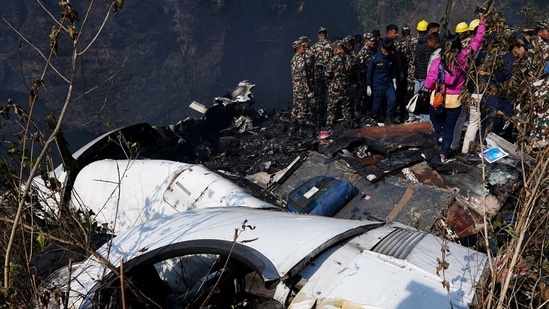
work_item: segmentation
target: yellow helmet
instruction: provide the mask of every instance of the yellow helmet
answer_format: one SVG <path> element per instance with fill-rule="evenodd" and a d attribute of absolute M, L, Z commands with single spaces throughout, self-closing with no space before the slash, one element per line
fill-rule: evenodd
<path fill-rule="evenodd" d="M 416 29 L 419 31 L 426 31 L 428 26 L 428 22 L 425 20 L 420 20 L 422 21 L 418 22 Z"/>
<path fill-rule="evenodd" d="M 469 30 L 469 25 L 465 22 L 459 22 L 461 23 L 457 24 L 455 31 L 457 33 L 461 33 L 465 32 Z"/>
<path fill-rule="evenodd" d="M 469 32 L 470 31 L 474 31 L 475 29 L 479 24 L 480 20 L 479 19 L 475 19 L 471 21 L 468 27 Z"/>

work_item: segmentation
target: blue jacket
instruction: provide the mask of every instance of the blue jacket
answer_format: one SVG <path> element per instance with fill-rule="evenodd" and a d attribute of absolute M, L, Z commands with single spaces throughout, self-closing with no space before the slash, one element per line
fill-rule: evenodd
<path fill-rule="evenodd" d="M 385 88 L 393 85 L 392 80 L 397 77 L 396 66 L 396 59 L 394 55 L 390 54 L 385 58 L 381 52 L 377 52 L 371 59 L 368 66 L 366 77 L 366 85 L 375 88 Z"/>

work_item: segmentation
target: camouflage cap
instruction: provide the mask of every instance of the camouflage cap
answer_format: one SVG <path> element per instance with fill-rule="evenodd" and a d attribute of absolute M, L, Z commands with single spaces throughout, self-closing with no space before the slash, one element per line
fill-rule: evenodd
<path fill-rule="evenodd" d="M 364 33 L 364 40 L 374 41 L 375 39 L 374 35 L 372 33 L 368 32 L 366 33 Z"/>
<path fill-rule="evenodd" d="M 343 40 L 337 40 L 333 42 L 332 46 L 335 48 L 336 46 L 343 47 L 344 45 L 344 44 Z"/>
<path fill-rule="evenodd" d="M 300 38 L 299 36 L 299 41 L 304 42 L 310 42 L 310 39 L 306 36 L 301 36 Z"/>
<path fill-rule="evenodd" d="M 320 27 L 318 31 L 318 33 L 325 32 L 323 33 L 327 33 L 327 28 L 323 27 Z"/>
<path fill-rule="evenodd" d="M 353 42 L 353 36 L 349 35 L 347 35 L 343 40 L 343 44 L 348 44 Z"/>
<path fill-rule="evenodd" d="M 404 25 L 402 28 L 402 31 L 410 31 L 410 27 L 408 25 Z"/>
<path fill-rule="evenodd" d="M 537 28 L 540 29 L 544 29 L 549 30 L 549 22 L 546 20 L 540 20 L 538 23 Z"/>
<path fill-rule="evenodd" d="M 294 49 L 294 50 L 298 48 L 301 44 L 302 42 L 299 40 L 297 40 L 293 42 L 292 45 L 292 49 Z"/>

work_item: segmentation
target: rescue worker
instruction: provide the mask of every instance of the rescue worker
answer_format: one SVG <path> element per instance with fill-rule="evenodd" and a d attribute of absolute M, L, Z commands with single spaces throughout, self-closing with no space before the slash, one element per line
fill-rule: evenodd
<path fill-rule="evenodd" d="M 386 39 L 393 41 L 393 49 L 390 53 L 394 54 L 396 62 L 395 66 L 397 77 L 397 85 L 395 88 L 396 93 L 397 111 L 396 109 L 397 114 L 407 115 L 405 97 L 405 64 L 407 61 L 405 56 L 401 48 L 401 43 L 398 39 L 399 35 L 397 26 L 393 24 L 389 24 L 386 28 Z M 394 120 L 401 117 L 397 116 Z M 400 120 L 397 122 L 400 123 Z"/>
<path fill-rule="evenodd" d="M 375 52 L 379 51 L 381 41 L 382 41 L 380 30 L 378 30 L 376 29 L 371 32 L 374 36 L 375 39 L 374 44 L 374 50 Z"/>
<path fill-rule="evenodd" d="M 359 76 L 358 69 L 358 61 L 357 54 L 354 49 L 354 39 L 351 35 L 347 35 L 343 40 L 344 49 L 347 68 L 348 72 L 349 82 L 348 91 L 349 99 L 351 103 L 351 114 L 354 115 L 356 110 L 358 110 L 359 103 L 360 103 L 358 95 L 359 80 L 358 77 Z"/>
<path fill-rule="evenodd" d="M 536 35 L 532 38 L 532 47 L 529 51 L 528 71 L 530 76 L 533 80 L 537 80 L 541 75 L 546 64 L 549 60 L 549 21 L 545 20 L 539 21 L 535 30 Z"/>
<path fill-rule="evenodd" d="M 465 122 L 469 117 L 469 111 L 470 107 L 466 104 L 461 104 L 461 111 L 456 121 L 452 142 L 449 150 L 453 153 L 458 153 L 462 151 L 461 142 L 461 138 L 463 131 L 463 127 Z M 465 22 L 461 22 L 456 25 L 455 33 L 461 41 L 462 49 L 466 49 L 470 43 L 472 37 L 470 36 L 469 25 Z M 476 57 L 473 54 L 472 57 Z M 469 66 L 470 69 L 472 66 Z"/>
<path fill-rule="evenodd" d="M 354 37 L 354 50 L 357 54 L 360 51 L 363 45 L 363 36 L 359 34 L 356 34 Z"/>
<path fill-rule="evenodd" d="M 325 76 L 328 89 L 328 94 L 327 115 L 326 126 L 329 130 L 333 126 L 336 120 L 341 118 L 345 120 L 350 120 L 352 116 L 351 113 L 351 103 L 347 94 L 349 83 L 349 78 L 348 65 L 342 41 L 335 41 L 333 49 L 333 55 L 330 59 L 326 67 Z"/>
<path fill-rule="evenodd" d="M 410 60 L 413 59 L 414 55 L 415 44 L 417 44 L 417 38 L 411 37 L 411 31 L 409 26 L 406 25 L 402 27 L 402 36 L 399 43 L 400 45 L 400 51 L 402 55 L 402 71 L 403 77 L 399 81 L 398 89 L 397 93 L 397 97 L 401 96 L 402 98 L 401 107 L 403 115 L 407 115 L 408 117 L 407 121 L 409 121 L 413 113 L 410 115 L 406 110 L 406 103 L 410 100 L 413 95 L 413 80 L 411 81 L 408 79 L 410 67 Z"/>
<path fill-rule="evenodd" d="M 432 105 L 430 108 L 430 117 L 436 137 L 440 136 L 441 130 L 443 134 L 439 155 L 441 163 L 445 163 L 448 157 L 450 148 L 452 141 L 456 121 L 461 111 L 461 103 L 459 95 L 466 82 L 468 62 L 467 58 L 476 53 L 481 47 L 486 27 L 486 22 L 481 17 L 481 22 L 477 33 L 468 48 L 464 49 L 461 48 L 461 40 L 456 36 L 448 36 L 439 58 L 433 60 L 426 77 L 425 84 L 425 88 L 435 91 L 442 82 L 444 95 L 443 100 L 444 104 L 440 114 Z"/>
<path fill-rule="evenodd" d="M 416 29 L 418 33 L 416 37 L 411 37 L 409 41 L 408 46 L 406 47 L 408 55 L 407 57 L 408 61 L 408 73 L 406 77 L 407 79 L 407 92 L 413 95 L 419 91 L 419 89 L 416 90 L 415 68 L 415 60 L 416 50 L 420 38 L 425 38 L 427 31 L 428 22 L 425 20 L 420 20 L 416 26 Z M 408 113 L 408 118 L 405 122 L 411 122 L 415 121 L 417 117 L 414 113 Z"/>
<path fill-rule="evenodd" d="M 424 83 L 427 73 L 427 69 L 430 57 L 434 50 L 427 45 L 427 34 L 439 33 L 438 32 L 440 25 L 437 23 L 432 22 L 427 24 L 426 30 L 425 34 L 418 39 L 418 43 L 416 49 L 414 59 L 414 64 L 415 68 L 414 73 L 414 94 L 423 88 Z"/>
<path fill-rule="evenodd" d="M 314 73 L 314 54 L 310 47 L 310 39 L 306 36 L 301 36 L 299 39 L 306 49 L 304 54 L 306 65 L 307 71 L 307 75 L 309 79 L 309 85 L 313 86 L 312 92 L 314 93 L 315 78 Z M 309 98 L 308 106 L 309 106 L 312 118 L 308 121 L 315 123 L 317 122 L 318 112 L 318 107 L 315 103 L 314 95 L 312 98 Z"/>
<path fill-rule="evenodd" d="M 470 40 L 469 37 L 469 25 L 465 22 L 461 22 L 456 25 L 455 32 L 457 36 L 458 34 L 459 39 L 461 40 L 462 48 L 467 48 L 468 45 Z"/>
<path fill-rule="evenodd" d="M 333 48 L 328 40 L 328 30 L 324 27 L 320 27 L 318 31 L 318 40 L 311 48 L 314 59 L 314 78 L 315 82 L 314 89 L 314 98 L 317 111 L 317 116 L 316 116 L 319 126 L 325 126 L 326 110 L 326 106 L 327 102 L 326 97 L 327 85 L 326 87 L 325 70 L 326 66 L 333 53 Z"/>
<path fill-rule="evenodd" d="M 371 97 L 365 95 L 366 93 L 366 76 L 368 65 L 370 60 L 374 54 L 374 48 L 375 38 L 372 33 L 365 33 L 363 41 L 364 43 L 362 48 L 358 54 L 357 53 L 358 69 L 359 89 L 358 94 L 360 101 L 358 108 L 359 114 L 366 116 L 368 111 L 371 110 Z"/>
<path fill-rule="evenodd" d="M 311 116 L 309 102 L 313 95 L 313 89 L 310 83 L 311 79 L 308 75 L 308 70 L 306 65 L 305 52 L 306 50 L 305 43 L 300 40 L 296 40 L 292 44 L 295 53 L 291 61 L 291 69 L 293 92 L 293 104 L 291 114 L 295 126 L 294 129 L 300 126 L 305 125 L 307 121 Z"/>
<path fill-rule="evenodd" d="M 394 50 L 394 44 L 392 40 L 385 38 L 381 45 L 380 51 L 373 56 L 368 65 L 366 78 L 367 92 L 367 96 L 373 96 L 372 112 L 372 116 L 375 121 L 379 123 L 383 122 L 387 125 L 392 124 L 399 123 L 396 112 L 396 95 L 397 81 L 396 56 L 390 52 Z M 381 110 L 384 98 L 387 103 L 385 114 L 385 119 L 383 120 Z"/>
<path fill-rule="evenodd" d="M 510 87 L 506 87 L 506 83 L 511 80 L 516 72 L 513 68 L 519 65 L 526 59 L 528 46 L 522 38 L 515 38 L 511 43 L 506 54 L 505 54 L 498 60 L 503 64 L 494 71 L 493 78 L 490 79 L 490 86 L 495 88 L 496 95 L 489 95 L 486 100 L 486 104 L 488 107 L 488 111 L 482 113 L 482 128 L 490 128 L 490 131 L 503 137 L 510 140 L 510 131 L 505 132 L 504 127 L 506 121 L 504 118 L 512 116 L 514 109 L 513 102 L 513 97 L 522 90 L 513 91 Z M 506 117 L 500 117 L 501 113 Z"/>

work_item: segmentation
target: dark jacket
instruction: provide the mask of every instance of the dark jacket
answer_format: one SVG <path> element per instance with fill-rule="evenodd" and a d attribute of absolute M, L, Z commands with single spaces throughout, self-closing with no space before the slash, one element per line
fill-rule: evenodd
<path fill-rule="evenodd" d="M 366 86 L 372 86 L 374 89 L 379 88 L 384 88 L 393 85 L 393 79 L 397 77 L 396 66 L 396 59 L 394 55 L 390 54 L 385 58 L 381 52 L 377 52 L 371 59 L 368 66 L 367 70 L 366 79 Z"/>
<path fill-rule="evenodd" d="M 427 35 L 422 35 L 418 40 L 417 46 L 415 52 L 414 65 L 415 67 L 414 78 L 423 80 L 426 78 L 427 74 L 429 59 L 434 50 L 427 45 L 427 41 L 426 39 Z"/>

